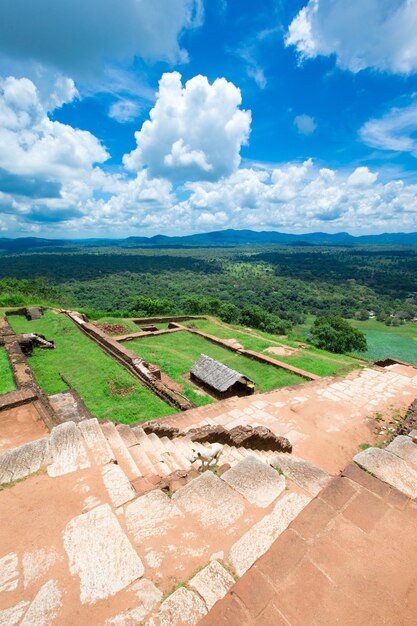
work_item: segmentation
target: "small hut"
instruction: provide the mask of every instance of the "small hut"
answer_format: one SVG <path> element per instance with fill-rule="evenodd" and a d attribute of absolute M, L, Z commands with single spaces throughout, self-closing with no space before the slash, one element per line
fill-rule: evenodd
<path fill-rule="evenodd" d="M 237 395 L 242 396 L 252 394 L 255 387 L 254 382 L 242 374 L 232 369 L 220 362 L 204 354 L 203 353 L 190 370 L 190 379 L 206 388 L 212 393 L 221 398 Z"/>

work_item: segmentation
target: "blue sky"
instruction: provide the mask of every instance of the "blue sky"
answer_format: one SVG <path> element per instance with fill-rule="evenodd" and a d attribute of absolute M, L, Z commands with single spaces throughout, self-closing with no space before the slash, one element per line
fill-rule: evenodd
<path fill-rule="evenodd" d="M 0 10 L 0 236 L 92 237 L 189 233 L 228 228 L 249 228 L 302 233 L 312 231 L 369 233 L 417 230 L 417 0 L 265 0 L 258 4 L 244 0 L 91 0 L 87 3 L 76 0 L 6 0 Z"/>

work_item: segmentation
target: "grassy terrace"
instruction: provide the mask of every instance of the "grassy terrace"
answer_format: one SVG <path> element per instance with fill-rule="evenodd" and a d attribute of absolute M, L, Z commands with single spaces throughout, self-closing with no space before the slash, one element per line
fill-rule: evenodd
<path fill-rule="evenodd" d="M 66 386 L 60 377 L 60 372 L 67 378 L 80 395 L 93 415 L 102 419 L 112 419 L 127 423 L 154 418 L 174 413 L 175 409 L 166 404 L 146 388 L 99 348 L 95 343 L 81 333 L 65 315 L 56 315 L 48 310 L 40 320 L 30 322 L 19 316 L 10 316 L 9 322 L 17 333 L 28 332 L 38 332 L 55 341 L 55 350 L 36 349 L 29 361 L 38 382 L 48 395 L 66 390 Z"/>
<path fill-rule="evenodd" d="M 383 322 L 379 322 L 375 320 L 360 321 L 350 320 L 350 323 L 360 330 L 365 334 L 368 345 L 368 351 L 362 355 L 373 360 L 377 360 L 389 357 L 394 357 L 417 365 L 417 323 L 410 322 L 397 327 L 386 326 Z"/>
<path fill-rule="evenodd" d="M 285 386 L 305 382 L 302 378 L 294 374 L 254 360 L 238 354 L 216 345 L 200 337 L 187 332 L 176 333 L 138 339 L 129 342 L 128 347 L 144 358 L 157 365 L 173 379 L 177 382 L 184 384 L 184 375 L 188 373 L 194 363 L 202 353 L 222 362 L 232 368 L 237 370 L 251 379 L 255 382 L 259 391 L 267 391 Z M 184 389 L 184 393 L 192 400 L 201 405 L 202 396 L 196 396 L 195 391 L 192 387 L 187 385 Z"/>
<path fill-rule="evenodd" d="M 4 347 L 0 347 L 0 394 L 4 394 L 9 392 L 15 390 L 15 385 L 12 372 L 7 353 Z"/>
<path fill-rule="evenodd" d="M 241 327 L 233 326 L 219 325 L 209 320 L 193 320 L 193 325 L 199 330 L 223 339 L 229 339 L 233 338 L 243 345 L 245 349 L 252 350 L 263 353 L 270 347 L 277 347 L 285 345 L 297 348 L 297 352 L 288 356 L 275 355 L 270 353 L 265 353 L 279 360 L 317 375 L 322 376 L 345 374 L 352 369 L 359 366 L 357 360 L 345 355 L 335 355 L 312 347 L 300 348 L 296 342 L 278 337 L 258 330 L 246 331 Z"/>

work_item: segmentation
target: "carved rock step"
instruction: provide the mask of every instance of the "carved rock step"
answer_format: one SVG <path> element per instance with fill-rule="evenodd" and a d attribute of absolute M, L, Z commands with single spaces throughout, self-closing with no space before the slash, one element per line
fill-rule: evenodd
<path fill-rule="evenodd" d="M 45 438 L 39 440 L 27 443 L 17 448 L 7 450 L 0 455 L 0 484 L 4 484 L 24 478 L 36 472 L 42 467 L 47 465 L 51 462 L 51 458 L 49 446 L 49 438 Z"/>
<path fill-rule="evenodd" d="M 117 462 L 130 480 L 132 480 L 141 476 L 141 474 L 127 447 L 121 436 L 113 423 L 109 422 L 100 425 L 101 429 L 109 444 L 116 458 Z"/>
<path fill-rule="evenodd" d="M 417 472 L 411 465 L 395 454 L 385 449 L 373 448 L 371 447 L 361 452 L 354 457 L 354 460 L 359 466 L 375 475 L 379 479 L 391 485 L 411 498 L 417 498 Z"/>
<path fill-rule="evenodd" d="M 387 447 L 386 450 L 395 454 L 407 462 L 417 466 L 417 444 L 413 443 L 412 439 L 408 436 L 401 435 L 396 437 Z"/>
<path fill-rule="evenodd" d="M 232 547 L 229 554 L 229 561 L 232 565 L 239 576 L 243 575 L 270 547 L 277 538 L 299 514 L 306 505 L 310 502 L 311 498 L 294 493 L 284 494 L 276 503 L 272 512 L 256 524 L 239 539 Z"/>
<path fill-rule="evenodd" d="M 221 479 L 247 499 L 251 503 L 259 507 L 264 508 L 270 505 L 284 490 L 286 485 L 284 476 L 280 475 L 277 471 L 264 462 L 252 456 L 248 456 L 243 460 L 222 475 Z"/>
<path fill-rule="evenodd" d="M 329 474 L 312 463 L 303 459 L 284 453 L 274 454 L 268 459 L 271 465 L 281 469 L 285 476 L 314 496 L 316 495 L 324 488 L 331 478 Z"/>
<path fill-rule="evenodd" d="M 101 429 L 97 418 L 81 421 L 78 426 L 83 436 L 91 455 L 92 455 L 97 465 L 104 465 L 115 460 L 115 456 L 106 439 Z"/>
<path fill-rule="evenodd" d="M 90 467 L 90 463 L 84 446 L 82 434 L 74 422 L 66 422 L 55 427 L 51 432 L 49 439 L 50 450 L 53 461 L 47 470 L 50 477 L 60 476 L 66 474 Z"/>

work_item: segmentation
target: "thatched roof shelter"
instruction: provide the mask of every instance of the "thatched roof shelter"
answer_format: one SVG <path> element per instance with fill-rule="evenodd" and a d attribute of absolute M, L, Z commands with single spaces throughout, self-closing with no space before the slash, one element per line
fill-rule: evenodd
<path fill-rule="evenodd" d="M 191 376 L 220 393 L 226 392 L 237 383 L 253 387 L 253 382 L 241 373 L 208 356 L 203 354 L 196 362 L 191 369 Z"/>

